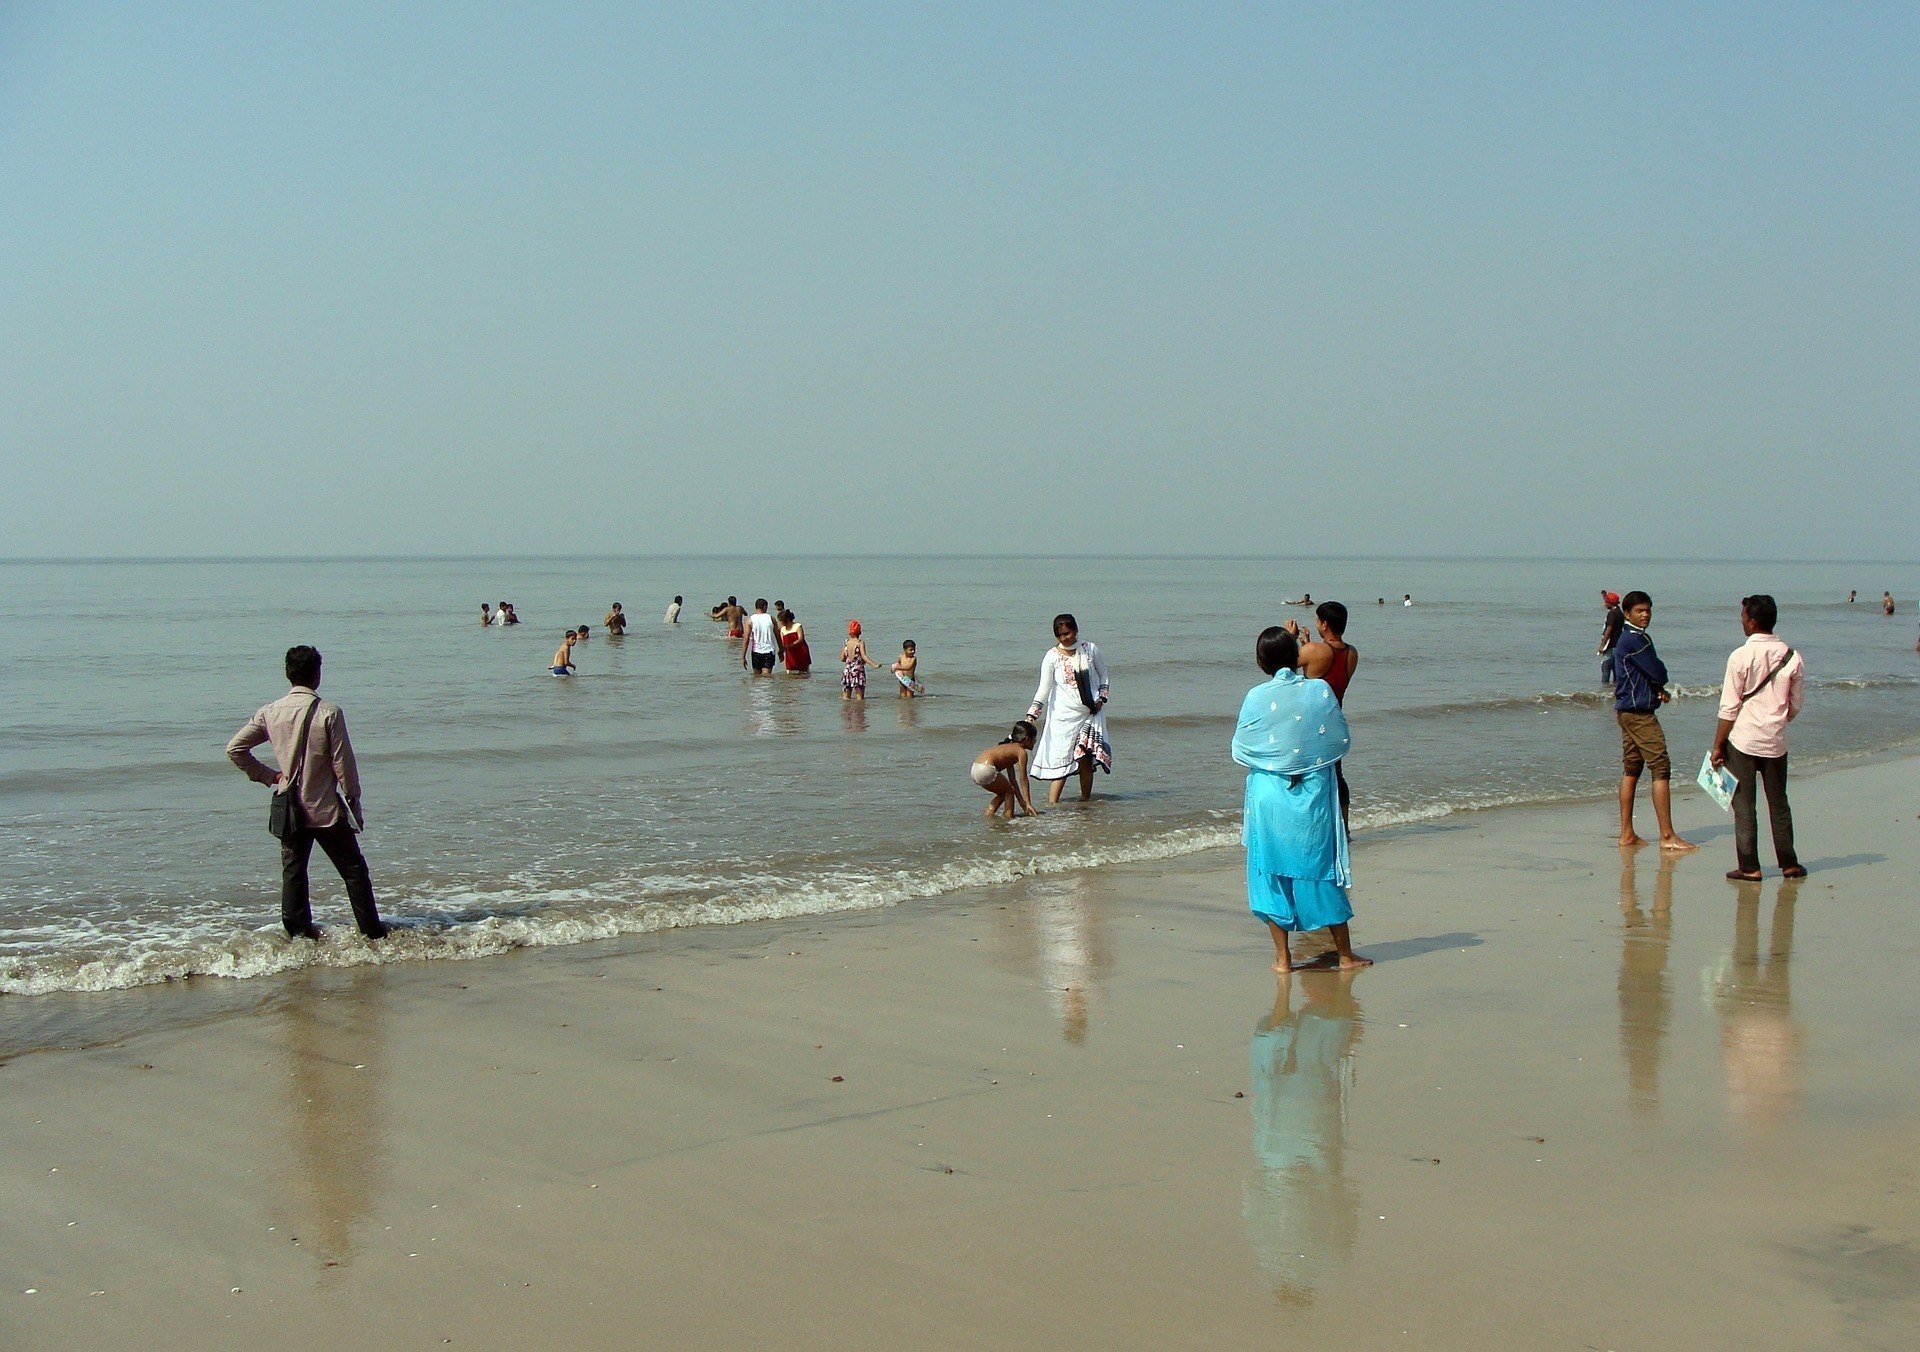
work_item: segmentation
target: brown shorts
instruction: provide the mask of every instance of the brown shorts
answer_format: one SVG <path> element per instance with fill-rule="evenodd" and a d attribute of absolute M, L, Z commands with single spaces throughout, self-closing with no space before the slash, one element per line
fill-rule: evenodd
<path fill-rule="evenodd" d="M 1623 774 L 1636 778 L 1645 768 L 1655 780 L 1671 779 L 1671 766 L 1664 734 L 1655 713 L 1619 711 L 1616 715 L 1622 734 Z"/>

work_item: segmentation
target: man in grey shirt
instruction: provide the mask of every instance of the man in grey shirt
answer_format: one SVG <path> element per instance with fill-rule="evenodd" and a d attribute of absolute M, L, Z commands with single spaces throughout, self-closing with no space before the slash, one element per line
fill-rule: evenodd
<path fill-rule="evenodd" d="M 388 931 L 377 911 L 369 871 L 356 838 L 364 820 L 357 767 L 341 709 L 317 697 L 322 655 L 310 645 L 299 645 L 287 650 L 284 669 L 292 688 L 287 695 L 259 709 L 226 746 L 228 758 L 254 781 L 278 789 L 289 776 L 298 774 L 296 797 L 302 828 L 282 843 L 282 922 L 290 937 L 320 938 L 309 904 L 308 861 L 316 840 L 342 876 L 358 929 L 369 939 L 384 938 Z M 270 741 L 281 770 L 270 769 L 252 754 L 252 748 Z M 311 719 L 297 768 L 291 762 L 311 709 Z"/>

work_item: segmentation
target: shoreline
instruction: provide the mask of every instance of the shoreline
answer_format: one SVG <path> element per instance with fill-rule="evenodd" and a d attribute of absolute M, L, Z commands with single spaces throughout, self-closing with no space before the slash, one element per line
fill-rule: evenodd
<path fill-rule="evenodd" d="M 1679 827 L 1704 847 L 1680 859 L 1612 847 L 1610 801 L 1469 814 L 1358 845 L 1356 945 L 1380 964 L 1354 978 L 1302 973 L 1279 991 L 1232 852 L 1013 882 L 924 906 L 650 935 L 508 955 L 486 965 L 414 963 L 290 973 L 252 1007 L 86 1049 L 0 1062 L 9 1143 L 0 1152 L 0 1233 L 18 1283 L 0 1293 L 0 1332 L 21 1347 L 142 1337 L 167 1345 L 294 1346 L 317 1319 L 358 1341 L 684 1340 L 862 1346 L 1053 1341 L 1067 1346 L 1262 1345 L 1293 1335 L 1352 1347 L 1579 1344 L 1900 1345 L 1920 1332 L 1920 1200 L 1911 1168 L 1920 1106 L 1909 975 L 1920 927 L 1903 902 L 1920 861 L 1912 823 L 1920 760 L 1904 757 L 1795 779 L 1807 883 L 1734 887 L 1725 815 L 1691 794 L 1675 804 Z"/>
<path fill-rule="evenodd" d="M 619 945 L 651 940 L 699 945 L 715 935 L 762 926 L 832 923 L 852 917 L 917 913 L 928 907 L 966 904 L 1035 879 L 1096 875 L 1118 869 L 1239 868 L 1236 823 L 1233 843 L 1208 843 L 1142 857 L 1013 869 L 1003 878 L 962 882 L 902 897 L 780 916 L 746 916 L 725 920 L 697 919 L 592 936 L 549 941 L 505 940 L 492 947 L 396 955 L 356 944 L 345 916 L 343 898 L 323 901 L 322 926 L 354 947 L 329 954 L 336 961 L 298 962 L 239 975 L 221 971 L 194 972 L 117 986 L 0 993 L 0 1066 L 18 1057 L 53 1051 L 79 1051 L 115 1045 L 153 1026 L 186 1027 L 225 1017 L 243 1017 L 276 1000 L 280 985 L 304 972 L 369 968 L 425 968 L 509 959 L 522 954 L 575 949 L 622 951 Z M 1352 840 L 1357 859 L 1406 838 L 1476 822 L 1498 814 L 1587 807 L 1615 802 L 1610 789 L 1579 796 L 1464 804 L 1381 825 L 1358 828 Z M 1910 760 L 1920 765 L 1920 737 L 1869 750 L 1795 761 L 1793 785 L 1810 783 L 1835 773 Z M 1675 813 L 1710 802 L 1689 775 L 1676 774 Z M 278 952 L 285 946 L 275 923 L 241 937 Z M 1651 818 L 1643 789 L 1638 815 Z M 458 933 L 427 927 L 422 934 Z M 321 889 L 331 885 L 322 865 Z"/>

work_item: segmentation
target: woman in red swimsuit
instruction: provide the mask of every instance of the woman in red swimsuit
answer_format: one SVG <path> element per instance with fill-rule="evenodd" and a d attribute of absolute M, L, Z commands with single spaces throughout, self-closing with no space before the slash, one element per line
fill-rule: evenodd
<path fill-rule="evenodd" d="M 780 627 L 778 637 L 786 670 L 794 674 L 805 674 L 810 671 L 811 663 L 810 649 L 806 641 L 804 628 L 797 620 L 791 609 L 781 611 L 779 618 Z"/>

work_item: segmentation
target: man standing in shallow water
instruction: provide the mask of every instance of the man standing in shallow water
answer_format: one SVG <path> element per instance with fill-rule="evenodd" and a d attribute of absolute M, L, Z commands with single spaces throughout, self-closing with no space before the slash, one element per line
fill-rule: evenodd
<path fill-rule="evenodd" d="M 1639 778 L 1644 771 L 1652 777 L 1651 795 L 1663 851 L 1691 851 L 1698 847 L 1678 835 L 1671 823 L 1671 766 L 1664 735 L 1657 716 L 1658 707 L 1671 699 L 1666 687 L 1668 675 L 1646 631 L 1652 615 L 1652 599 L 1642 591 L 1630 591 L 1622 600 L 1624 626 L 1614 652 L 1616 717 L 1622 733 L 1623 772 L 1619 789 L 1621 847 L 1636 847 L 1648 844 L 1633 828 L 1633 806 Z"/>
<path fill-rule="evenodd" d="M 741 665 L 746 668 L 751 660 L 752 676 L 771 675 L 779 652 L 777 628 L 768 610 L 768 603 L 763 597 L 755 601 L 755 611 L 748 619 L 741 649 Z"/>
<path fill-rule="evenodd" d="M 313 843 L 319 843 L 342 876 L 356 923 L 365 938 L 384 938 L 389 930 L 379 917 L 368 869 L 355 835 L 364 822 L 357 767 L 341 709 L 317 697 L 322 662 L 320 653 L 309 645 L 297 645 L 286 652 L 285 671 L 292 688 L 286 696 L 261 708 L 231 739 L 226 749 L 229 760 L 256 782 L 294 793 L 301 824 L 294 835 L 281 841 L 283 926 L 290 937 L 321 938 L 312 918 L 309 899 L 308 863 Z M 251 753 L 261 742 L 271 742 L 282 771 L 268 768 Z"/>

